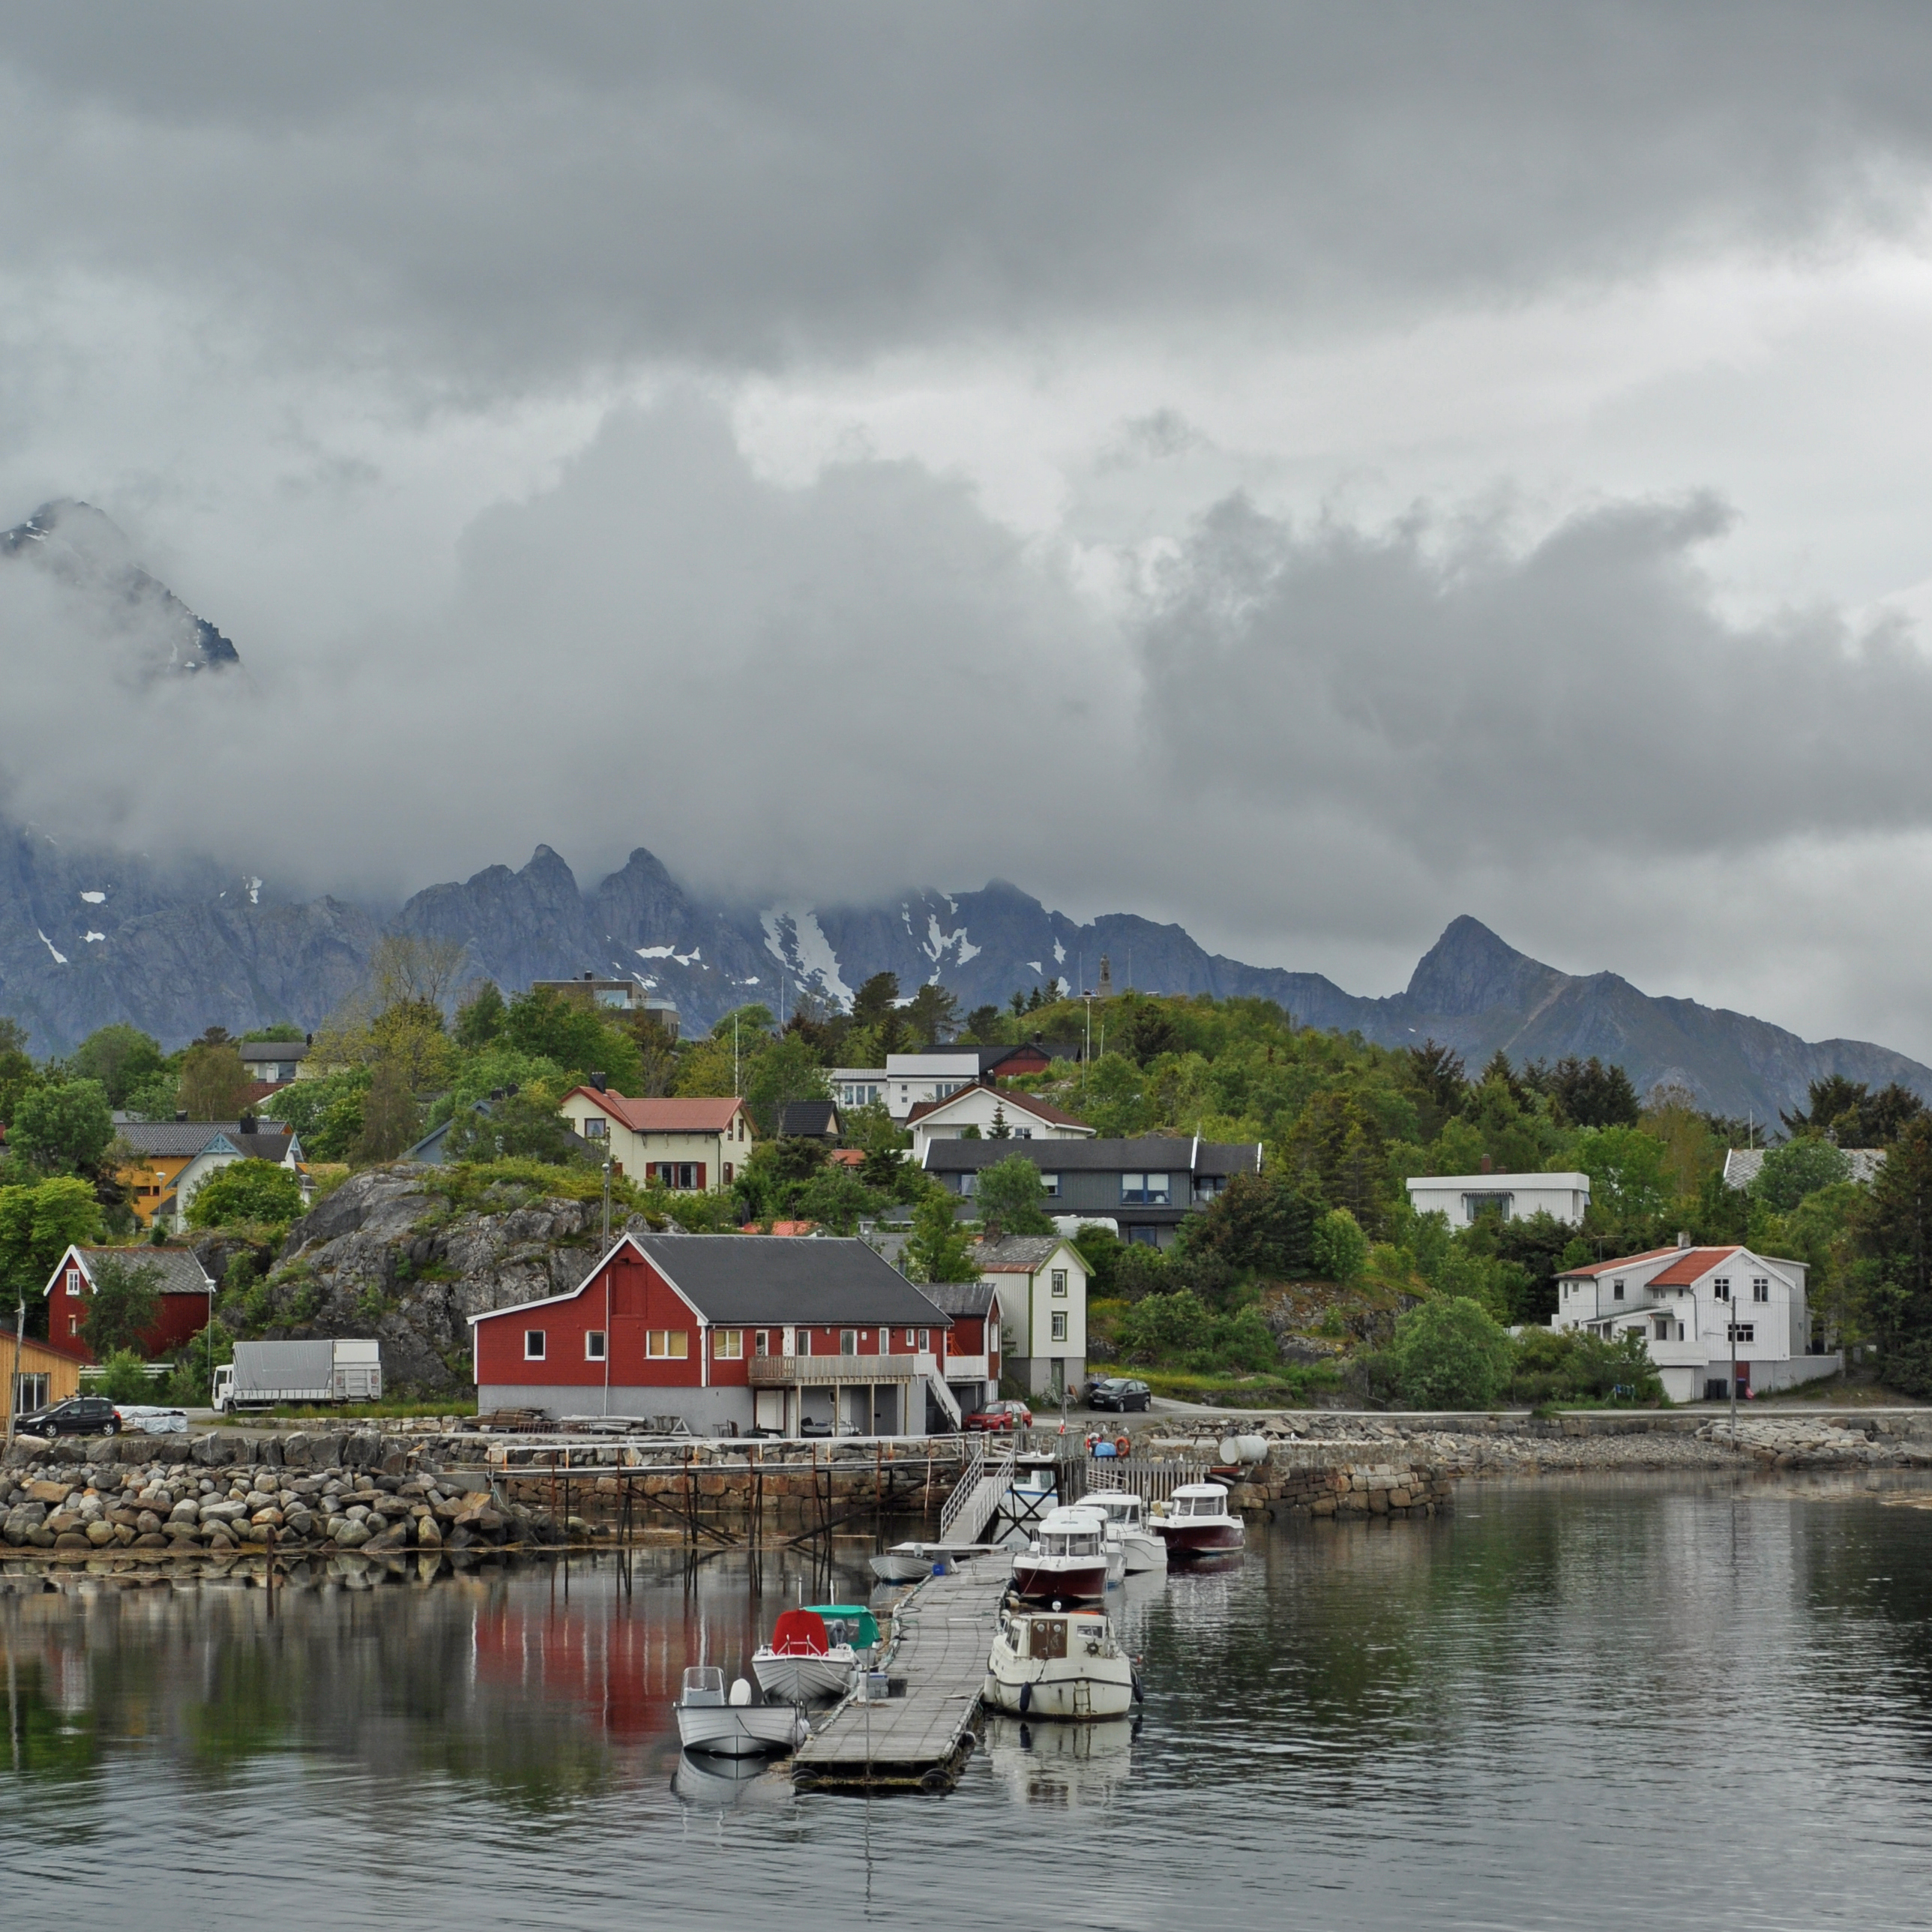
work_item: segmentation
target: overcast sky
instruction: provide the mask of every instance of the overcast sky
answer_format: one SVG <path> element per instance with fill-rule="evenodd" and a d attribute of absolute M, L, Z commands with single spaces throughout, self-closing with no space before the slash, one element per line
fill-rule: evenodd
<path fill-rule="evenodd" d="M 41 584 L 0 581 L 0 807 L 75 835 L 212 852 L 302 889 L 397 894 L 554 843 L 588 880 L 642 842 L 700 888 L 824 901 L 1008 877 L 1073 914 L 1138 910 L 1252 961 L 1325 970 L 1356 992 L 1391 991 L 1450 916 L 1470 911 L 1540 958 L 1932 1057 L 1922 964 L 1932 934 L 1932 14 L 1911 4 L 1040 6 L 174 5 L 0 8 L 0 526 L 63 496 L 100 506 L 155 572 L 236 641 L 242 677 L 147 684 Z"/>

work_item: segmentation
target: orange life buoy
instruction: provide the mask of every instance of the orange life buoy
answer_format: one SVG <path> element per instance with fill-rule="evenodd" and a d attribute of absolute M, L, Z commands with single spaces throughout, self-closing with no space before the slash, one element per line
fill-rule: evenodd
<path fill-rule="evenodd" d="M 1130 1454 L 1132 1444 L 1130 1438 L 1124 1434 L 1117 1438 L 1114 1445 L 1117 1456 L 1124 1457 Z"/>

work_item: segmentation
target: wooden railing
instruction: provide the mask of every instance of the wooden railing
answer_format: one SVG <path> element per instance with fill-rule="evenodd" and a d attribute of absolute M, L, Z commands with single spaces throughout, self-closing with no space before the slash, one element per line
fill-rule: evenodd
<path fill-rule="evenodd" d="M 754 1356 L 748 1363 L 749 1379 L 754 1385 L 857 1384 L 908 1380 L 924 1372 L 918 1355 L 886 1354 Z"/>

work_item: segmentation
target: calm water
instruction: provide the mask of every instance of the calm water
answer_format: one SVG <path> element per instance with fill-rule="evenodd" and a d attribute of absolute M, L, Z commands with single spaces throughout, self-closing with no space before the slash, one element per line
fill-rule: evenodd
<path fill-rule="evenodd" d="M 689 1589 L 674 1559 L 641 1563 L 627 1599 L 608 1564 L 286 1594 L 271 1622 L 262 1592 L 228 1584 L 126 1591 L 91 1581 L 0 1595 L 9 1730 L 0 1768 L 0 1892 L 8 1924 L 216 1927 L 950 1926 L 1048 1922 L 1107 1927 L 1927 1926 L 1932 1915 L 1932 1512 L 1885 1506 L 1871 1493 L 1609 1482 L 1469 1489 L 1446 1521 L 1265 1530 L 1235 1570 L 1134 1588 L 1119 1615 L 1144 1663 L 1148 1714 L 1136 1736 L 996 1726 L 950 1798 L 795 1797 L 781 1771 L 734 1784 L 682 1769 L 666 1705 L 687 1660 L 738 1664 L 778 1608 L 825 1580 L 768 1563 L 758 1603 L 744 1570 L 710 1564 Z"/>

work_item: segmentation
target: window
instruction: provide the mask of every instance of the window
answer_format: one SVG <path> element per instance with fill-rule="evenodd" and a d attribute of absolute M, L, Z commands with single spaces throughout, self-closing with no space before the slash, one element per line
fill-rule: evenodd
<path fill-rule="evenodd" d="M 702 1163 L 660 1162 L 646 1163 L 646 1184 L 654 1181 L 672 1191 L 703 1191 L 705 1186 L 704 1168 Z"/>
<path fill-rule="evenodd" d="M 1056 1298 L 1065 1298 L 1068 1293 L 1068 1270 L 1064 1268 L 1057 1268 L 1052 1270 L 1051 1282 L 1051 1295 Z"/>
<path fill-rule="evenodd" d="M 70 1296 L 78 1297 L 82 1293 L 82 1273 L 77 1266 L 68 1269 L 66 1274 L 66 1292 Z"/>
<path fill-rule="evenodd" d="M 16 1414 L 26 1414 L 46 1406 L 49 1399 L 49 1376 L 44 1373 L 23 1373 L 17 1377 L 17 1400 Z"/>
<path fill-rule="evenodd" d="M 601 1140 L 606 1137 L 607 1123 L 602 1117 L 586 1117 L 583 1124 L 583 1137 L 587 1140 Z"/>
<path fill-rule="evenodd" d="M 1124 1204 L 1170 1205 L 1171 1202 L 1170 1176 L 1166 1173 L 1131 1172 L 1121 1174 L 1120 1198 Z"/>
<path fill-rule="evenodd" d="M 1755 1333 L 1755 1322 L 1733 1322 L 1729 1324 L 1729 1339 L 1739 1343 L 1751 1343 L 1754 1342 Z"/>
<path fill-rule="evenodd" d="M 1067 1316 L 1064 1311 L 1056 1311 L 1052 1316 L 1052 1340 L 1064 1342 L 1067 1338 Z"/>
<path fill-rule="evenodd" d="M 1021 1126 L 1012 1128 L 1011 1131 L 1011 1137 L 1016 1139 L 1030 1139 L 1033 1136 L 1033 1131 L 1030 1126 Z"/>
<path fill-rule="evenodd" d="M 722 1164 L 722 1180 L 724 1185 L 729 1186 L 733 1183 L 734 1171 L 734 1163 L 728 1162 Z"/>
<path fill-rule="evenodd" d="M 813 1353 L 813 1337 L 812 1331 L 808 1328 L 800 1330 L 797 1334 L 796 1353 L 801 1357 L 810 1357 Z"/>
<path fill-rule="evenodd" d="M 918 1338 L 919 1330 L 908 1328 L 904 1332 L 904 1346 L 908 1352 L 916 1350 L 920 1345 Z"/>
<path fill-rule="evenodd" d="M 927 1328 L 921 1328 L 916 1331 L 918 1350 L 922 1352 L 929 1352 L 931 1346 L 931 1330 Z"/>
<path fill-rule="evenodd" d="M 652 1330 L 646 1331 L 646 1357 L 653 1359 L 686 1359 L 688 1355 L 688 1331 Z"/>
<path fill-rule="evenodd" d="M 1718 1277 L 1713 1282 L 1713 1294 L 1718 1301 L 1728 1302 L 1730 1299 L 1730 1282 L 1727 1277 Z"/>
<path fill-rule="evenodd" d="M 976 1195 L 979 1176 L 976 1174 L 969 1172 L 961 1175 L 959 1192 L 962 1197 L 970 1198 Z"/>
<path fill-rule="evenodd" d="M 1622 1280 L 1617 1280 L 1613 1283 L 1613 1300 L 1622 1300 L 1625 1298 L 1625 1283 Z"/>
<path fill-rule="evenodd" d="M 1659 1340 L 1669 1341 L 1672 1338 L 1673 1324 L 1670 1318 L 1664 1317 L 1656 1318 L 1654 1324 L 1655 1338 Z"/>
<path fill-rule="evenodd" d="M 1754 1277 L 1752 1285 L 1753 1301 L 1757 1304 L 1768 1304 L 1770 1299 L 1768 1279 L 1762 1277 Z"/>
<path fill-rule="evenodd" d="M 720 1328 L 714 1331 L 713 1351 L 714 1360 L 741 1360 L 744 1353 L 744 1330 L 736 1328 Z"/>
<path fill-rule="evenodd" d="M 536 1361 L 545 1360 L 547 1349 L 546 1330 L 525 1330 L 524 1337 L 524 1360 Z"/>
<path fill-rule="evenodd" d="M 1501 1221 L 1511 1219 L 1513 1208 L 1513 1195 L 1507 1192 L 1467 1192 L 1462 1197 L 1466 1219 L 1472 1222 L 1486 1214 L 1494 1214 Z"/>
<path fill-rule="evenodd" d="M 1042 1195 L 1048 1198 L 1058 1198 L 1061 1192 L 1060 1175 L 1056 1172 L 1042 1172 L 1040 1177 Z"/>
<path fill-rule="evenodd" d="M 607 1360 L 607 1337 L 605 1331 L 592 1330 L 586 1332 L 585 1337 L 585 1353 L 586 1360 L 601 1361 Z"/>
<path fill-rule="evenodd" d="M 858 1352 L 858 1331 L 854 1329 L 842 1329 L 840 1333 L 839 1354 L 842 1356 L 856 1356 Z"/>
<path fill-rule="evenodd" d="M 755 1331 L 754 1339 L 754 1353 L 758 1358 L 765 1358 L 770 1354 L 769 1330 L 760 1329 Z"/>

